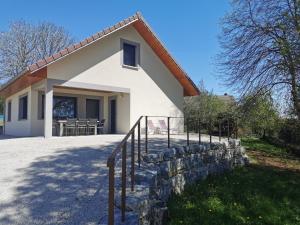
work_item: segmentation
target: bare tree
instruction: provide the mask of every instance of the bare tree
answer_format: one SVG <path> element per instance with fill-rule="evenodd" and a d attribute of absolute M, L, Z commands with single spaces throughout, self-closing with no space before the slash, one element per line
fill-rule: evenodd
<path fill-rule="evenodd" d="M 293 110 L 300 121 L 300 105 L 299 101 L 300 79 L 300 0 L 234 0 L 232 3 L 233 10 L 223 19 L 223 31 L 220 37 L 220 40 L 223 51 L 219 57 L 222 75 L 227 85 L 231 86 L 241 93 L 242 97 L 246 95 L 256 96 L 261 95 L 269 91 L 279 89 L 290 93 L 290 98 L 293 103 Z"/>
<path fill-rule="evenodd" d="M 74 39 L 71 36 L 64 28 L 60 26 L 56 26 L 55 24 L 47 22 L 43 22 L 36 27 L 37 44 L 36 53 L 38 58 L 43 58 L 43 57 L 52 55 L 57 52 L 65 48 L 74 43 Z"/>
<path fill-rule="evenodd" d="M 75 42 L 74 40 L 70 35 L 63 27 L 56 26 L 55 24 L 45 22 L 37 25 L 33 25 L 21 20 L 22 21 L 17 21 L 10 24 L 8 31 L 4 32 L 0 32 L 0 82 L 5 81 L 19 74 L 26 69 L 27 66 L 44 57 L 49 56 Z"/>

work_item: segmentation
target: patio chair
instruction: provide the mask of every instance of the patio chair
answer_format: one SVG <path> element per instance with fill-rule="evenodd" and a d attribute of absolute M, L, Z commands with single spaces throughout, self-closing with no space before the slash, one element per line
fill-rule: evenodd
<path fill-rule="evenodd" d="M 159 120 L 160 130 L 161 133 L 167 134 L 168 132 L 168 128 L 165 122 L 165 120 Z M 170 134 L 177 134 L 178 132 L 178 130 L 173 128 L 170 128 Z"/>
<path fill-rule="evenodd" d="M 53 120 L 52 127 L 52 132 L 54 136 L 58 136 L 59 124 L 56 120 Z"/>
<path fill-rule="evenodd" d="M 105 119 L 102 119 L 99 124 L 98 131 L 99 129 L 99 134 L 104 134 L 104 129 Z"/>
<path fill-rule="evenodd" d="M 148 120 L 148 133 L 150 134 L 154 134 L 159 133 L 159 128 L 154 126 L 153 121 L 152 120 Z"/>
<path fill-rule="evenodd" d="M 94 118 L 89 118 L 91 119 L 88 119 L 87 127 L 88 131 L 88 134 L 91 134 L 91 131 L 93 132 L 92 134 L 95 134 L 97 132 L 98 122 L 99 124 L 98 119 Z"/>
<path fill-rule="evenodd" d="M 88 128 L 87 123 L 87 119 L 78 119 L 77 122 L 77 135 L 86 135 L 87 133 L 87 126 Z"/>
<path fill-rule="evenodd" d="M 67 121 L 64 127 L 66 137 L 67 136 L 71 135 L 69 134 L 76 135 L 76 125 L 77 119 L 75 118 L 67 118 Z"/>

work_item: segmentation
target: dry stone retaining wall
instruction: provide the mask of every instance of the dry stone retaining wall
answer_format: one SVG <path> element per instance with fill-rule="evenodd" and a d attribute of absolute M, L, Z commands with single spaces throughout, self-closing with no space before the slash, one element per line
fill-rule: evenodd
<path fill-rule="evenodd" d="M 231 139 L 227 145 L 224 143 L 205 143 L 198 145 L 185 146 L 162 150 L 148 154 L 143 156 L 143 161 L 141 168 L 137 168 L 135 179 L 136 184 L 134 192 L 130 192 L 128 187 L 126 202 L 126 214 L 130 215 L 126 220 L 126 224 L 151 224 L 158 225 L 166 223 L 168 213 L 167 202 L 172 193 L 180 194 L 184 189 L 187 184 L 191 184 L 198 180 L 206 178 L 210 174 L 217 174 L 232 169 L 237 166 L 242 166 L 248 163 L 248 159 L 243 148 L 238 140 Z M 120 188 L 118 188 L 119 192 L 115 203 L 117 207 L 120 207 Z"/>

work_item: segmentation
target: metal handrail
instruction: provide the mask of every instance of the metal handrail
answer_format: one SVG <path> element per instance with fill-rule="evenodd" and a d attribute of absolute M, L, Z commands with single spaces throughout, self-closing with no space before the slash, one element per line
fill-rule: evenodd
<path fill-rule="evenodd" d="M 140 155 L 141 157 L 140 150 L 141 150 L 140 145 L 140 123 L 143 117 L 144 116 L 140 116 L 140 117 L 130 130 L 123 139 L 114 150 L 109 157 L 107 161 L 107 165 L 109 168 L 109 191 L 108 214 L 108 225 L 114 225 L 114 197 L 115 187 L 114 183 L 115 175 L 115 159 L 118 153 L 122 152 L 122 179 L 121 184 L 122 182 L 121 201 L 121 212 L 122 214 L 121 219 L 123 223 L 125 220 L 126 196 L 126 160 L 127 142 L 131 135 L 131 190 L 134 191 L 134 169 L 135 157 L 134 159 L 135 153 L 135 129 L 138 128 L 138 162 L 140 167 Z"/>
<path fill-rule="evenodd" d="M 114 225 L 114 209 L 115 187 L 115 161 L 117 154 L 122 153 L 121 185 L 121 219 L 123 223 L 125 220 L 126 198 L 126 181 L 127 145 L 127 141 L 131 136 L 131 169 L 130 173 L 131 181 L 131 191 L 134 191 L 135 159 L 135 132 L 137 128 L 138 144 L 138 164 L 140 167 L 141 159 L 141 120 L 145 117 L 145 152 L 148 153 L 148 118 L 155 117 L 167 118 L 167 122 L 168 132 L 167 136 L 168 138 L 168 148 L 170 148 L 170 118 L 181 118 L 185 119 L 186 129 L 186 135 L 187 146 L 191 145 L 189 136 L 191 121 L 192 120 L 196 122 L 197 130 L 199 134 L 199 139 L 198 141 L 201 145 L 201 130 L 202 124 L 199 118 L 194 119 L 181 117 L 155 116 L 140 116 L 139 118 L 119 144 L 117 146 L 108 158 L 107 163 L 107 167 L 109 167 L 109 182 L 108 215 L 108 225 Z M 210 143 L 212 143 L 211 122 L 209 122 L 209 127 Z M 227 120 L 227 124 L 228 140 L 229 138 L 229 120 Z M 221 141 L 220 123 L 219 125 L 219 141 Z"/>
<path fill-rule="evenodd" d="M 140 116 L 140 117 L 137 121 L 133 126 L 131 129 L 123 139 L 118 145 L 113 152 L 112 152 L 107 161 L 107 166 L 109 166 L 112 162 L 112 160 L 114 160 L 116 156 L 121 150 L 121 149 L 125 142 L 126 143 L 130 136 L 134 131 L 135 129 L 138 125 L 143 117 L 144 116 Z"/>

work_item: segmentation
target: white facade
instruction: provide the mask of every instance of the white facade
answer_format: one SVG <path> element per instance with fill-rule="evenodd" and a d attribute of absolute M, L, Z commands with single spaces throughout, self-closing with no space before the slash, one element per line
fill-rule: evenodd
<path fill-rule="evenodd" d="M 47 126 L 49 133 L 52 126 L 52 103 L 49 104 L 49 100 L 55 95 L 70 95 L 77 98 L 77 107 L 78 117 L 85 117 L 85 98 L 98 98 L 101 103 L 100 115 L 109 122 L 109 110 L 108 103 L 111 98 L 116 98 L 117 110 L 116 114 L 117 120 L 117 133 L 126 133 L 141 115 L 162 116 L 183 116 L 183 87 L 145 41 L 131 25 L 108 35 L 108 36 L 65 57 L 47 66 L 47 80 L 34 85 L 6 98 L 6 107 L 10 100 L 12 103 L 12 116 L 11 121 L 5 123 L 5 133 L 9 135 L 24 136 L 52 136 L 46 134 Z M 139 44 L 140 65 L 136 68 L 129 68 L 122 65 L 122 58 L 123 54 L 121 46 L 122 39 Z M 28 95 L 28 119 L 23 121 L 18 120 L 18 107 L 19 97 L 27 93 Z M 45 115 L 46 120 L 39 118 L 40 93 L 45 93 L 46 90 Z M 108 123 L 106 123 L 106 131 L 109 132 Z"/>

